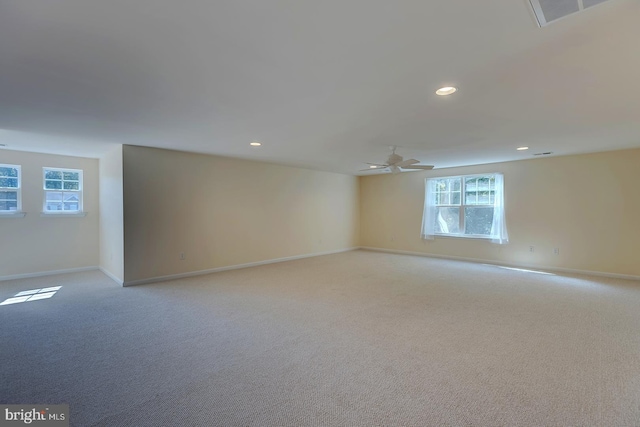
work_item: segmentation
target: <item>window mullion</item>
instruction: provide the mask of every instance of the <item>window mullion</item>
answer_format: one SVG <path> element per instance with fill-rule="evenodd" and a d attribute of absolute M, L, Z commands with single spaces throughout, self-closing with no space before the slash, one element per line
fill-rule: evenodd
<path fill-rule="evenodd" d="M 466 194 L 465 180 L 463 176 L 460 179 L 461 183 L 461 187 L 460 185 L 461 191 L 460 205 L 459 214 L 459 228 L 463 236 L 465 233 L 464 213 L 464 209 L 466 202 L 465 200 Z"/>

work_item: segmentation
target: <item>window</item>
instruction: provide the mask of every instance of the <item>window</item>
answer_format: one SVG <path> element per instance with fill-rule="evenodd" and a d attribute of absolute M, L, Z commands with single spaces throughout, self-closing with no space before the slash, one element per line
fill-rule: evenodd
<path fill-rule="evenodd" d="M 82 190 L 83 170 L 48 168 L 43 168 L 44 180 L 44 205 L 43 209 L 45 213 L 78 213 L 82 212 Z"/>
<path fill-rule="evenodd" d="M 502 174 L 486 174 L 480 175 L 433 178 L 426 180 L 425 205 L 423 220 L 422 238 L 431 239 L 437 235 L 464 237 L 471 237 L 492 239 L 495 243 L 508 243 L 508 237 L 504 217 L 504 197 L 503 184 L 504 180 Z"/>
<path fill-rule="evenodd" d="M 0 164 L 0 213 L 16 213 L 20 212 L 22 208 L 21 203 L 21 167 L 17 165 Z"/>

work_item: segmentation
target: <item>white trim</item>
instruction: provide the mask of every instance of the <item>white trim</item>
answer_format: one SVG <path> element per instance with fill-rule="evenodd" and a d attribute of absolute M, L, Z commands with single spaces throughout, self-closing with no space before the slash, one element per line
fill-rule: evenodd
<path fill-rule="evenodd" d="M 295 260 L 319 256 L 341 253 L 361 249 L 358 247 L 352 247 L 344 249 L 315 253 L 266 260 L 255 262 L 234 265 L 202 270 L 157 277 L 130 281 L 126 281 L 122 284 L 125 287 L 178 279 L 209 274 L 223 271 L 239 269 Z"/>
<path fill-rule="evenodd" d="M 83 267 L 67 269 L 47 271 L 32 273 L 21 274 L 4 276 L 0 276 L 0 281 L 12 280 L 45 276 L 72 273 L 85 271 L 96 270 L 100 268 L 96 266 L 91 266 L 89 267 Z"/>
<path fill-rule="evenodd" d="M 84 217 L 88 214 L 85 212 L 63 213 L 63 211 L 51 211 L 49 212 L 41 212 L 40 216 L 43 217 Z"/>
<path fill-rule="evenodd" d="M 104 268 L 103 267 L 99 267 L 99 269 L 102 273 L 106 275 L 118 284 L 122 286 L 124 282 L 123 280 L 118 277 L 114 274 L 110 272 Z"/>
<path fill-rule="evenodd" d="M 26 212 L 0 212 L 0 218 L 23 218 L 26 216 Z"/>
<path fill-rule="evenodd" d="M 528 11 L 533 23 L 539 28 L 543 27 L 542 26 L 539 21 L 535 9 L 534 11 L 534 6 L 531 1 L 532 0 L 520 0 L 527 3 L 526 8 Z"/>
<path fill-rule="evenodd" d="M 543 271 L 557 272 L 561 273 L 603 277 L 636 280 L 640 281 L 640 276 L 634 275 L 629 275 L 596 271 L 544 266 L 524 263 L 513 263 L 475 258 L 461 257 L 420 252 L 398 250 L 382 248 L 368 247 L 363 246 L 359 249 L 380 252 L 419 256 L 462 261 L 510 267 L 533 269 Z"/>
<path fill-rule="evenodd" d="M 539 0 L 530 0 L 530 4 L 532 9 L 534 13 L 535 18 L 538 25 L 540 27 L 546 26 L 548 23 L 540 5 Z"/>
<path fill-rule="evenodd" d="M 487 235 L 486 236 L 480 235 L 473 235 L 451 234 L 447 234 L 435 233 L 433 238 L 447 238 L 460 239 L 458 238 L 465 239 L 486 240 L 491 241 L 494 237 L 495 236 Z"/>

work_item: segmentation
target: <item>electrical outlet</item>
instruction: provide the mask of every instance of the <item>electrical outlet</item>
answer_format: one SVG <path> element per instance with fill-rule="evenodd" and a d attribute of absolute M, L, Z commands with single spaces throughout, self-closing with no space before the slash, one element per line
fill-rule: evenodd
<path fill-rule="evenodd" d="M 529 246 L 529 252 L 533 253 L 534 251 L 535 253 L 535 249 L 534 246 Z"/>
<path fill-rule="evenodd" d="M 558 249 L 560 248 L 554 248 L 553 250 L 553 254 L 555 255 L 559 255 L 560 250 Z"/>

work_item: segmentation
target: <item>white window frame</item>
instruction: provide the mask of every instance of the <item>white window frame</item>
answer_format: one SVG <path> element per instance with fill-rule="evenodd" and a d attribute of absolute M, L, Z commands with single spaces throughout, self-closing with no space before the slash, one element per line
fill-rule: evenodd
<path fill-rule="evenodd" d="M 460 180 L 460 204 L 436 204 L 437 207 L 445 207 L 459 208 L 459 233 L 434 233 L 438 236 L 462 237 L 467 238 L 489 239 L 493 238 L 491 234 L 467 234 L 464 232 L 466 227 L 465 220 L 465 209 L 469 207 L 474 208 L 478 208 L 493 209 L 493 203 L 489 204 L 466 204 L 466 180 L 469 178 L 481 178 L 488 177 L 493 178 L 495 183 L 495 173 L 490 173 L 486 174 L 480 174 L 468 175 L 452 176 L 433 178 L 434 181 L 446 179 L 451 180 L 456 179 Z"/>
<path fill-rule="evenodd" d="M 18 174 L 17 178 L 18 184 L 17 188 L 11 187 L 0 187 L 0 191 L 16 191 L 17 195 L 17 206 L 16 210 L 0 210 L 0 216 L 18 216 L 23 217 L 24 215 L 22 208 L 22 184 L 21 165 L 5 164 L 0 164 L 0 167 L 12 168 L 17 169 Z"/>
<path fill-rule="evenodd" d="M 83 170 L 79 169 L 48 167 L 43 167 L 43 201 L 42 216 L 58 215 L 63 216 L 84 216 L 83 205 Z M 63 189 L 46 189 L 46 182 L 47 180 L 46 175 L 47 171 L 56 171 L 64 173 L 64 172 L 77 173 L 79 174 L 78 186 L 78 190 L 64 190 L 64 174 L 61 181 Z M 63 192 L 63 201 L 64 199 L 64 193 L 74 193 L 78 195 L 78 210 L 47 210 L 47 194 L 51 192 Z M 64 201 L 62 202 L 64 206 Z"/>
<path fill-rule="evenodd" d="M 422 238 L 431 240 L 437 237 L 472 238 L 473 239 L 485 239 L 497 244 L 507 244 L 509 241 L 505 217 L 505 208 L 504 175 L 500 172 L 454 176 L 445 176 L 425 179 L 425 194 L 421 236 Z M 495 182 L 494 199 L 492 205 L 480 204 L 468 204 L 464 198 L 465 188 L 465 179 L 469 178 L 486 177 L 494 177 Z M 476 235 L 464 234 L 464 210 L 468 207 L 481 207 L 484 206 L 493 206 L 493 217 L 491 227 L 491 231 L 489 235 Z M 437 205 L 437 200 L 438 190 L 437 192 L 436 181 L 446 179 L 460 179 L 460 204 Z M 439 220 L 439 207 L 460 207 L 460 215 L 459 224 L 461 227 L 459 233 L 447 233 L 435 232 L 439 227 L 437 223 Z"/>

